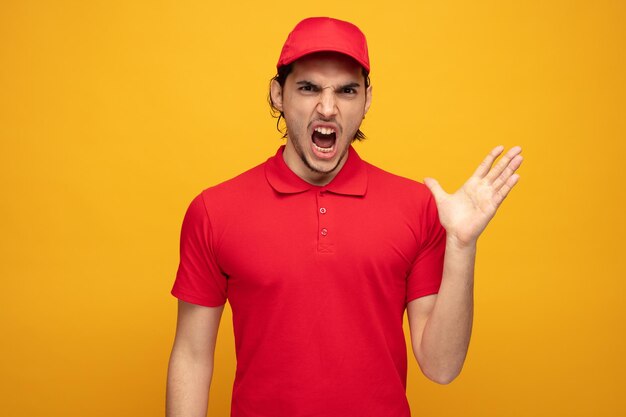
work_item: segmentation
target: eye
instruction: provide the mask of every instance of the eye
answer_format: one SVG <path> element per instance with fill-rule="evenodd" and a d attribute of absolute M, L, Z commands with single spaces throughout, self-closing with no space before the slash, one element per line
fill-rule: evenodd
<path fill-rule="evenodd" d="M 303 83 L 298 87 L 298 91 L 305 93 L 315 93 L 319 91 L 320 89 L 319 87 L 313 84 L 307 83 Z"/>
<path fill-rule="evenodd" d="M 352 95 L 357 94 L 357 90 L 355 88 L 351 87 L 345 87 L 343 88 L 342 88 L 341 92 L 344 94 Z"/>

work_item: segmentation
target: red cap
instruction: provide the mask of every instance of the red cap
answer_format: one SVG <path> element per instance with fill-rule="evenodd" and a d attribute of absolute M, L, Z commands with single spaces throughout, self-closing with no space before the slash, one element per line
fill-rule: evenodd
<path fill-rule="evenodd" d="M 315 17 L 305 19 L 298 23 L 289 35 L 283 47 L 276 68 L 287 65 L 304 56 L 312 53 L 325 51 L 338 52 L 350 56 L 362 65 L 369 74 L 370 68 L 366 38 L 359 28 L 351 23 L 327 17 Z"/>

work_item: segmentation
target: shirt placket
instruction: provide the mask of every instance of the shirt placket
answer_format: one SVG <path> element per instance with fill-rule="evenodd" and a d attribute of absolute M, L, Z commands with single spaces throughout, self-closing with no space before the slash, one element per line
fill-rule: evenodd
<path fill-rule="evenodd" d="M 318 223 L 317 237 L 318 247 L 318 253 L 323 254 L 330 254 L 334 253 L 335 247 L 336 230 L 334 226 L 333 220 L 335 216 L 332 209 L 332 199 L 327 190 L 321 189 L 316 195 Z"/>

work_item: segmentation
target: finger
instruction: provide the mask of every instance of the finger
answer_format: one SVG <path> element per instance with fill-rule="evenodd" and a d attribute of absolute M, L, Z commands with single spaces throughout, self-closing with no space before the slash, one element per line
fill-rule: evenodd
<path fill-rule="evenodd" d="M 429 188 L 433 195 L 435 199 L 435 202 L 438 203 L 446 194 L 445 192 L 438 182 L 438 181 L 432 178 L 425 178 L 424 180 L 424 184 Z"/>
<path fill-rule="evenodd" d="M 495 203 L 498 207 L 508 195 L 511 190 L 518 182 L 520 178 L 519 174 L 513 174 L 496 193 L 494 197 Z"/>
<path fill-rule="evenodd" d="M 493 163 L 497 157 L 501 154 L 505 146 L 499 145 L 490 152 L 480 164 L 473 174 L 473 176 L 477 177 L 482 179 L 489 171 Z"/>
<path fill-rule="evenodd" d="M 510 163 L 514 157 L 521 153 L 522 149 L 518 146 L 515 146 L 508 151 L 488 173 L 484 178 L 490 183 L 493 183 L 497 177 L 501 175 L 502 173 Z"/>
<path fill-rule="evenodd" d="M 518 155 L 513 158 L 509 164 L 499 177 L 498 176 L 492 185 L 494 190 L 498 191 L 515 172 L 519 168 L 523 161 L 523 157 L 520 155 Z"/>

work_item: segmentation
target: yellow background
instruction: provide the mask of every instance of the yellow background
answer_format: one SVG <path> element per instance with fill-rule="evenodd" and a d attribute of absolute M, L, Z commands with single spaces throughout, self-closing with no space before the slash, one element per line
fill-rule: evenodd
<path fill-rule="evenodd" d="M 386 169 L 418 180 L 433 175 L 450 191 L 460 185 L 492 146 L 521 144 L 525 155 L 521 181 L 479 243 L 474 334 L 465 370 L 452 385 L 439 386 L 424 379 L 411 359 L 407 392 L 414 416 L 623 416 L 626 362 L 624 174 L 626 97 L 626 9 L 624 1 L 362 1 L 272 2 L 148 1 L 1 1 L 0 6 L 0 184 L 1 275 L 0 402 L 5 416 L 163 416 L 166 367 L 174 333 L 177 302 L 169 294 L 177 266 L 179 229 L 185 209 L 196 193 L 267 159 L 281 143 L 266 102 L 267 89 L 282 42 L 297 20 L 312 15 L 330 15 L 356 22 L 369 37 L 374 103 L 362 129 L 370 139 L 356 146 L 362 157 Z M 228 416 L 234 361 L 231 316 L 227 308 L 220 329 L 209 415 Z"/>

